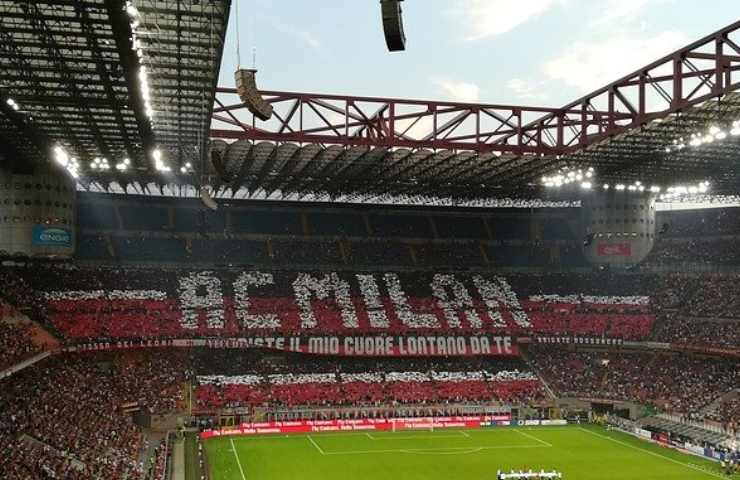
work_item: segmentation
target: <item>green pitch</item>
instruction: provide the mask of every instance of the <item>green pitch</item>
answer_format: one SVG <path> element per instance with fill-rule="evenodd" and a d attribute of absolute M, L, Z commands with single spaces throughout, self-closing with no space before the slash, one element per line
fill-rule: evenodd
<path fill-rule="evenodd" d="M 494 480 L 497 469 L 553 469 L 561 471 L 565 480 L 709 480 L 724 477 L 716 464 L 694 456 L 686 455 L 645 442 L 628 435 L 593 426 L 569 426 L 565 427 L 504 427 L 470 430 L 445 430 L 425 431 L 321 433 L 306 435 L 246 437 L 220 437 L 209 440 L 205 444 L 211 480 L 281 480 L 285 479 L 324 480 Z"/>

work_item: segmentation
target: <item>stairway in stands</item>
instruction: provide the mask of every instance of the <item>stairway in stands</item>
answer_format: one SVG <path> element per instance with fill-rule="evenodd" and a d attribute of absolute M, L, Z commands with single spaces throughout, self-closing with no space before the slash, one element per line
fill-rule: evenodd
<path fill-rule="evenodd" d="M 529 368 L 537 377 L 543 386 L 544 389 L 550 399 L 554 400 L 558 397 L 556 395 L 544 378 L 537 370 L 526 353 L 520 348 L 520 356 L 525 362 Z"/>

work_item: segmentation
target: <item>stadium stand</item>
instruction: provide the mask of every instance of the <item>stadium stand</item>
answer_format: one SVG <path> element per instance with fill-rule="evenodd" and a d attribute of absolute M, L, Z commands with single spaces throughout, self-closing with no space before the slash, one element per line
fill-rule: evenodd
<path fill-rule="evenodd" d="M 4 381 L 0 401 L 3 416 L 0 421 L 0 469 L 6 478 L 16 480 L 31 478 L 69 478 L 76 479 L 99 478 L 122 479 L 140 475 L 143 469 L 138 460 L 143 438 L 140 430 L 122 410 L 122 405 L 131 404 L 149 411 L 173 411 L 180 397 L 181 381 L 185 370 L 180 356 L 156 353 L 149 355 L 135 352 L 114 356 L 99 354 L 67 355 L 44 360 L 43 364 L 26 369 Z"/>
<path fill-rule="evenodd" d="M 599 352 L 589 351 L 572 352 L 545 346 L 539 346 L 531 352 L 534 365 L 550 386 L 561 396 L 583 396 L 594 398 L 631 401 L 655 405 L 670 412 L 687 414 L 698 411 L 738 385 L 740 372 L 740 363 L 737 359 L 705 357 L 675 354 Z"/>
<path fill-rule="evenodd" d="M 33 328 L 29 323 L 23 322 L 16 322 L 12 323 L 3 319 L 0 314 L 0 371 L 6 368 L 17 364 L 24 360 L 29 358 L 42 351 L 42 347 L 36 344 L 31 340 Z"/>
<path fill-rule="evenodd" d="M 187 270 L 156 270 L 137 268 L 63 268 L 38 266 L 11 270 L 9 275 L 22 276 L 33 287 L 46 313 L 42 318 L 69 339 L 124 338 L 134 333 L 140 338 L 211 335 L 225 336 L 247 329 L 260 331 L 240 320 L 245 315 L 277 315 L 277 324 L 266 331 L 298 332 L 308 327 L 324 334 L 349 334 L 375 332 L 394 334 L 407 332 L 444 334 L 473 332 L 587 335 L 626 339 L 643 339 L 649 337 L 656 316 L 649 297 L 637 295 L 656 279 L 652 276 L 618 277 L 601 274 L 577 275 L 511 275 L 500 277 L 475 274 L 433 274 L 425 272 L 341 273 L 326 271 L 299 272 L 271 270 L 262 273 L 270 276 L 260 280 L 248 271 L 213 270 L 197 273 Z M 191 304 L 201 311 L 216 310 L 218 318 L 216 327 L 197 318 L 191 326 L 182 312 L 192 310 Z M 388 320 L 381 326 L 371 324 L 369 315 L 377 303 Z M 315 326 L 306 327 L 304 315 L 315 315 Z M 249 298 L 249 314 L 239 303 Z M 244 285 L 255 285 L 247 294 Z"/>
<path fill-rule="evenodd" d="M 219 408 L 251 407 L 268 404 L 281 407 L 314 406 L 346 406 L 414 404 L 428 404 L 452 402 L 472 403 L 497 401 L 511 403 L 526 403 L 543 398 L 544 393 L 538 380 L 520 359 L 449 358 L 445 359 L 416 358 L 390 359 L 349 358 L 339 362 L 333 357 L 290 355 L 275 361 L 275 355 L 268 356 L 257 353 L 246 356 L 210 352 L 197 358 L 196 367 L 198 386 L 195 394 L 199 410 L 210 411 Z"/>

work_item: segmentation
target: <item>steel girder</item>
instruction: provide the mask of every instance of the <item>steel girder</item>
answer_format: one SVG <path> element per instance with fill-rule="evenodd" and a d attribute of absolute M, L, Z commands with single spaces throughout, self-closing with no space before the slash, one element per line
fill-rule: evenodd
<path fill-rule="evenodd" d="M 528 107 L 269 91 L 260 92 L 274 107 L 274 117 L 264 123 L 248 113 L 232 88 L 219 88 L 212 119 L 211 138 L 254 142 L 291 143 L 316 146 L 323 150 L 305 162 L 286 159 L 274 170 L 275 158 L 261 165 L 259 172 L 243 171 L 250 196 L 256 190 L 343 195 L 446 195 L 461 198 L 509 195 L 528 196 L 538 191 L 539 177 L 564 165 L 594 166 L 604 181 L 652 181 L 660 184 L 717 177 L 717 185 L 728 191 L 739 187 L 727 161 L 740 153 L 737 142 L 730 139 L 713 147 L 669 153 L 664 149 L 675 140 L 716 122 L 726 124 L 740 117 L 732 92 L 740 88 L 740 22 L 736 22 L 561 108 Z M 244 165 L 256 160 L 245 157 Z"/>

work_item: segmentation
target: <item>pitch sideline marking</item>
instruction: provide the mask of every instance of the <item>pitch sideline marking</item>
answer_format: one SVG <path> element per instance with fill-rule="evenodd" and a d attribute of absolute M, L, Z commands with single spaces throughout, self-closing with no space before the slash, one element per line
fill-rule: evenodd
<path fill-rule="evenodd" d="M 520 434 L 526 437 L 527 438 L 534 440 L 540 443 L 549 447 L 552 447 L 553 445 L 530 434 L 525 433 L 525 432 L 518 429 L 514 430 Z"/>
<path fill-rule="evenodd" d="M 315 442 L 311 436 L 312 435 L 307 435 L 307 437 L 311 443 L 315 446 L 322 455 L 326 455 L 326 454 L 320 446 Z"/>
<path fill-rule="evenodd" d="M 598 433 L 581 427 L 577 427 L 583 431 L 593 435 L 622 445 L 669 461 L 708 475 L 711 475 L 715 477 L 724 479 L 727 478 L 713 472 L 704 470 L 686 463 L 679 461 L 661 454 L 644 449 Z"/>
<path fill-rule="evenodd" d="M 472 438 L 471 437 L 465 430 L 460 430 L 460 433 L 464 436 L 468 438 Z"/>
<path fill-rule="evenodd" d="M 236 459 L 237 463 L 242 479 L 242 480 L 246 480 L 246 476 L 245 475 L 238 455 L 237 454 L 235 446 L 233 441 L 233 437 L 230 437 L 230 442 L 232 447 L 232 451 Z"/>

